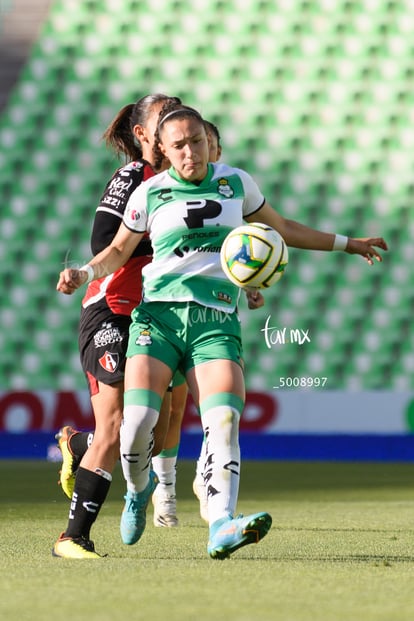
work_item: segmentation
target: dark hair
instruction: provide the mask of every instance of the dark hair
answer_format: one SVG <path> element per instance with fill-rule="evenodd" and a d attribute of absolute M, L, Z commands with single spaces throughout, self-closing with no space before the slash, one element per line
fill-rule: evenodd
<path fill-rule="evenodd" d="M 154 138 L 153 154 L 154 156 L 154 165 L 155 169 L 161 168 L 160 167 L 164 157 L 159 148 L 159 144 L 161 140 L 160 136 L 164 123 L 174 119 L 180 119 L 192 117 L 198 119 L 205 128 L 205 123 L 200 113 L 195 109 L 191 107 L 169 101 L 164 104 L 159 115 L 157 127 Z"/>
<path fill-rule="evenodd" d="M 217 143 L 220 148 L 221 144 L 220 146 L 221 137 L 219 131 L 216 125 L 209 121 L 205 120 L 204 119 L 204 124 L 207 132 L 215 135 L 216 139 L 217 139 Z"/>
<path fill-rule="evenodd" d="M 103 137 L 107 146 L 113 148 L 118 157 L 125 156 L 125 160 L 137 160 L 142 158 L 142 150 L 141 146 L 134 135 L 133 129 L 137 124 L 145 126 L 147 122 L 153 106 L 158 103 L 163 102 L 173 105 L 177 105 L 181 104 L 181 100 L 177 97 L 171 97 L 160 93 L 147 95 L 138 100 L 135 104 L 128 104 L 121 109 L 104 132 Z"/>

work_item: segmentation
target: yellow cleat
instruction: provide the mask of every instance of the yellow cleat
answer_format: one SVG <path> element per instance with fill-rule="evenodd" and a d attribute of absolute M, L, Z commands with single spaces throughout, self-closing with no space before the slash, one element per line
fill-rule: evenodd
<path fill-rule="evenodd" d="M 63 532 L 52 548 L 52 556 L 56 557 L 72 559 L 89 559 L 104 558 L 100 555 L 95 551 L 93 542 L 82 537 L 76 538 L 65 537 Z"/>
<path fill-rule="evenodd" d="M 62 467 L 60 471 L 60 475 L 59 482 L 65 495 L 70 499 L 72 498 L 75 482 L 76 471 L 79 465 L 79 460 L 74 455 L 69 444 L 69 440 L 74 434 L 79 433 L 70 426 L 64 426 L 55 436 L 58 441 L 58 445 L 62 454 Z"/>

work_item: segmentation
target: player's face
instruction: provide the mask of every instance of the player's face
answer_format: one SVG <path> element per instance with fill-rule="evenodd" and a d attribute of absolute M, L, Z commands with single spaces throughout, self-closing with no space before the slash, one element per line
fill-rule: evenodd
<path fill-rule="evenodd" d="M 145 125 L 136 125 L 134 128 L 134 134 L 140 143 L 143 150 L 144 159 L 148 160 L 150 155 L 152 155 L 155 134 L 160 113 L 164 103 L 165 102 L 161 101 L 153 104 L 148 115 L 147 120 Z"/>
<path fill-rule="evenodd" d="M 145 127 L 144 126 L 145 135 L 150 144 L 152 150 L 154 143 L 154 139 L 160 113 L 163 106 L 165 102 L 161 101 L 153 104 L 149 113 Z"/>
<path fill-rule="evenodd" d="M 218 144 L 218 140 L 216 135 L 212 132 L 208 132 L 209 152 L 209 161 L 213 163 L 218 161 L 220 159 L 221 153 L 221 148 Z"/>
<path fill-rule="evenodd" d="M 160 148 L 162 152 L 182 179 L 193 182 L 203 180 L 207 173 L 207 166 L 209 159 L 209 149 L 204 124 L 194 117 L 175 119 L 166 122 L 162 129 Z"/>

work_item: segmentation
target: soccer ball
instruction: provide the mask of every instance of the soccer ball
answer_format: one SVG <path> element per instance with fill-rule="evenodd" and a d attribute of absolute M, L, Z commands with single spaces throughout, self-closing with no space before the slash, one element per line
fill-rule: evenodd
<path fill-rule="evenodd" d="M 288 261 L 288 250 L 285 242 L 279 233 L 271 227 L 261 223 L 250 223 L 236 228 L 228 234 L 223 243 L 220 256 L 222 269 L 230 281 L 241 288 L 266 288 L 277 282 L 282 276 Z"/>

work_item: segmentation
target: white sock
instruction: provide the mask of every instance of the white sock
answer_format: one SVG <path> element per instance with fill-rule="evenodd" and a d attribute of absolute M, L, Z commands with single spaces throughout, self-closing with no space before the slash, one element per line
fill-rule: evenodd
<path fill-rule="evenodd" d="M 130 404 L 124 406 L 124 411 L 123 420 L 120 431 L 120 443 L 121 463 L 123 472 L 127 485 L 127 490 L 134 493 L 143 491 L 148 484 L 152 450 L 154 441 L 153 438 L 153 431 L 158 419 L 158 411 L 154 408 L 143 405 L 136 405 Z"/>
<path fill-rule="evenodd" d="M 240 414 L 236 408 L 229 405 L 218 405 L 208 409 L 202 413 L 202 422 L 205 435 L 206 449 L 206 461 L 204 471 L 204 478 L 207 494 L 209 521 L 210 525 L 219 519 L 235 515 L 239 487 L 240 471 L 240 451 L 238 434 Z"/>
<path fill-rule="evenodd" d="M 201 447 L 199 456 L 196 463 L 196 478 L 200 480 L 203 479 L 204 473 L 204 469 L 206 461 L 207 456 L 206 455 L 206 443 L 204 437 L 203 440 Z"/>
<path fill-rule="evenodd" d="M 161 455 L 158 455 L 152 458 L 152 466 L 158 477 L 159 481 L 157 488 L 157 492 L 161 495 L 175 495 L 176 493 L 175 489 L 176 481 L 176 470 L 177 456 L 165 457 Z"/>

